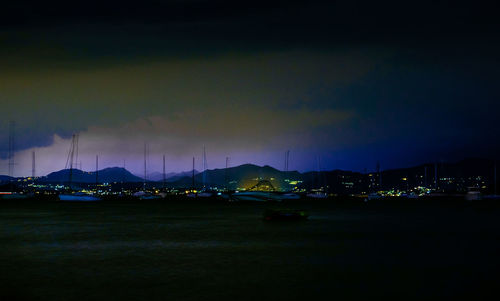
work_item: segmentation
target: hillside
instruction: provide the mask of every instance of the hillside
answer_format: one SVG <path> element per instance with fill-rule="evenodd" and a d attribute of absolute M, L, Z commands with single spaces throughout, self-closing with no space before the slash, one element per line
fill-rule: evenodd
<path fill-rule="evenodd" d="M 132 174 L 124 168 L 114 167 L 110 168 L 106 168 L 98 171 L 98 181 L 111 183 L 112 182 L 142 182 L 143 179 Z M 76 183 L 96 183 L 96 176 L 95 172 L 87 172 L 76 169 L 73 169 L 72 174 L 72 181 Z M 51 173 L 48 175 L 39 179 L 40 182 L 51 182 L 55 183 L 60 182 L 65 182 L 69 181 L 70 171 L 69 169 L 66 169 Z"/>

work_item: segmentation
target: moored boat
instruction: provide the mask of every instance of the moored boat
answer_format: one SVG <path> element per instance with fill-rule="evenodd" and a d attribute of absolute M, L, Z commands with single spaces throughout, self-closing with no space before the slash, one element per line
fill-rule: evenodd
<path fill-rule="evenodd" d="M 89 194 L 81 192 L 76 192 L 78 193 L 66 194 L 60 194 L 58 198 L 62 201 L 80 201 L 84 202 L 101 201 L 99 197 Z"/>
<path fill-rule="evenodd" d="M 212 197 L 217 194 L 211 191 L 205 190 L 207 191 L 202 191 L 198 192 L 196 196 L 200 198 L 208 198 Z"/>
<path fill-rule="evenodd" d="M 291 192 L 287 192 L 289 193 L 284 193 L 280 196 L 282 200 L 297 200 L 301 198 L 299 194 L 293 193 Z"/>
<path fill-rule="evenodd" d="M 231 199 L 237 201 L 255 201 L 259 202 L 272 201 L 281 201 L 282 199 L 279 194 L 274 192 L 258 191 L 242 191 L 244 192 L 239 192 L 232 194 L 231 195 Z"/>
<path fill-rule="evenodd" d="M 34 195 L 30 194 L 26 194 L 11 192 L 0 192 L 0 198 L 9 200 L 20 199 L 26 199 Z"/>
<path fill-rule="evenodd" d="M 312 192 L 307 194 L 306 196 L 309 198 L 319 199 L 323 199 L 328 198 L 328 194 L 324 192 L 318 191 L 314 192 Z"/>
<path fill-rule="evenodd" d="M 162 194 L 153 194 L 149 192 L 142 191 L 138 191 L 133 194 L 133 196 L 141 200 L 146 200 L 161 199 L 166 195 Z"/>

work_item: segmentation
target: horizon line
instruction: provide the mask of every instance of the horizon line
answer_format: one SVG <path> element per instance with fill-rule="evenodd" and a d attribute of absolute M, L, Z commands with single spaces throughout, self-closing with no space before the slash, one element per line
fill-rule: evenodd
<path fill-rule="evenodd" d="M 386 169 L 381 169 L 378 171 L 357 171 L 346 169 L 331 169 L 309 170 L 305 171 L 291 170 L 288 171 L 282 170 L 267 164 L 263 165 L 260 165 L 252 163 L 247 163 L 241 164 L 236 166 L 228 167 L 228 169 L 237 168 L 246 165 L 251 165 L 262 168 L 269 167 L 281 172 L 296 172 L 301 174 L 313 172 L 322 172 L 343 171 L 356 173 L 363 174 L 367 174 L 375 172 L 381 172 L 400 169 L 413 168 L 426 165 L 443 164 L 456 164 L 463 161 L 476 159 L 477 160 L 489 160 L 495 162 L 497 161 L 494 159 L 482 157 L 466 157 L 460 160 L 452 161 L 428 162 L 405 167 L 390 168 Z M 132 175 L 144 180 L 144 177 L 136 174 L 129 170 L 124 167 L 116 166 L 110 166 L 97 170 L 97 172 L 103 171 L 109 169 L 122 169 L 128 172 Z M 35 178 L 40 178 L 49 176 L 51 174 L 61 172 L 66 170 L 70 170 L 70 168 L 63 168 L 65 169 L 56 170 L 44 175 L 39 176 L 35 176 Z M 189 172 L 189 173 L 194 170 L 193 169 L 187 170 L 176 172 L 172 171 L 168 172 L 165 172 L 165 175 L 174 173 L 176 175 Z M 218 168 L 208 169 L 201 171 L 194 169 L 195 172 L 198 174 L 202 173 L 206 171 L 223 170 L 227 168 Z M 84 173 L 95 174 L 96 170 L 90 171 L 76 168 L 72 168 L 73 171 L 79 171 Z M 4 174 L 0 174 L 0 177 L 21 178 L 32 178 L 32 176 L 9 176 Z M 147 174 L 147 175 L 156 174 L 163 174 L 163 172 L 154 171 Z"/>

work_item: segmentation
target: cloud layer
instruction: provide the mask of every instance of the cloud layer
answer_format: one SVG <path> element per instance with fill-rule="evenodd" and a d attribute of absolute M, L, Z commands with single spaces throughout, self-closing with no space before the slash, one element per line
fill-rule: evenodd
<path fill-rule="evenodd" d="M 85 1 L 66 7 L 20 1 L 6 5 L 0 14 L 0 145 L 1 173 L 7 170 L 6 163 L 9 120 L 16 121 L 17 175 L 30 174 L 32 149 L 40 153 L 40 173 L 52 172 L 60 154 L 67 152 L 71 135 L 80 132 L 83 163 L 92 167 L 95 154 L 102 156 L 104 165 L 121 165 L 121 161 L 141 162 L 143 144 L 150 144 L 151 158 L 159 158 L 164 152 L 170 157 L 172 170 L 185 170 L 184 162 L 207 146 L 215 166 L 223 166 L 225 156 L 231 156 L 235 162 L 251 162 L 281 166 L 284 152 L 291 149 L 297 170 L 316 169 L 315 156 L 323 157 L 324 168 L 365 169 L 379 160 L 393 166 L 473 155 L 493 155 L 499 148 L 499 132 L 493 112 L 498 110 L 499 49 L 498 21 L 487 4 L 464 5 L 454 2 L 403 4 L 393 1 L 366 3 L 355 1 L 276 1 L 266 2 L 182 1 L 124 2 L 107 4 Z"/>

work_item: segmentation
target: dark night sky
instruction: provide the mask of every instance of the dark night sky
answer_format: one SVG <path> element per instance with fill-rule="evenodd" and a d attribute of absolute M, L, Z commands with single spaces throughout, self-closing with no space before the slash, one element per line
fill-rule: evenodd
<path fill-rule="evenodd" d="M 319 155 L 322 169 L 373 170 L 378 159 L 384 169 L 440 160 L 451 161 L 470 156 L 498 157 L 500 130 L 497 120 L 499 106 L 500 26 L 495 7 L 487 2 L 426 1 L 248 1 L 165 1 L 79 1 L 65 2 L 14 1 L 3 5 L 0 14 L 0 174 L 8 173 L 6 160 L 9 120 L 16 120 L 16 175 L 30 175 L 32 150 L 36 150 L 38 174 L 44 174 L 64 167 L 72 133 L 80 132 L 80 152 L 83 169 L 92 170 L 95 154 L 101 155 L 102 167 L 126 164 L 134 173 L 141 171 L 144 142 L 148 143 L 150 171 L 160 170 L 161 154 L 167 154 L 168 171 L 189 170 L 191 156 L 199 158 L 205 144 L 209 168 L 223 167 L 226 156 L 231 156 L 231 166 L 249 162 L 283 168 L 285 151 L 290 149 L 290 168 L 301 170 L 316 169 Z"/>

